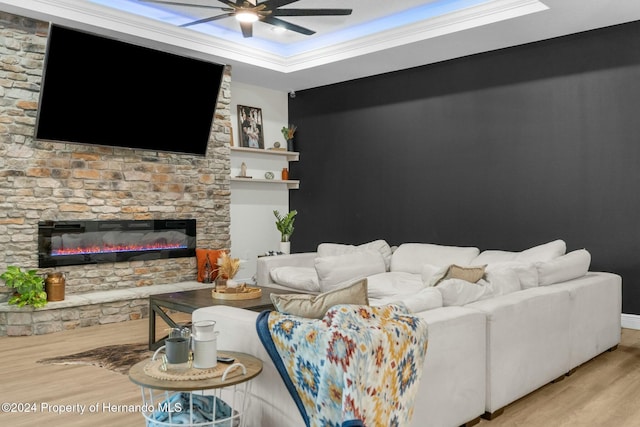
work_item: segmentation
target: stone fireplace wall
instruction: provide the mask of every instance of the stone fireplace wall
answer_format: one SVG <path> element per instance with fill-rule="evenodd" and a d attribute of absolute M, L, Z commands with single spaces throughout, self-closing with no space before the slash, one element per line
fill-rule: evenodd
<path fill-rule="evenodd" d="M 0 12 L 0 248 L 0 272 L 10 264 L 33 270 L 38 267 L 37 244 L 38 220 L 113 219 L 197 219 L 197 248 L 230 248 L 230 199 L 230 94 L 231 69 L 226 68 L 206 157 L 75 144 L 44 142 L 34 140 L 35 125 L 48 29 L 48 23 Z M 66 294 L 83 293 L 92 291 L 172 283 L 195 280 L 196 266 L 195 257 L 174 259 L 63 267 L 56 269 L 66 274 Z M 82 100 L 69 100 L 69 109 L 82 108 Z M 40 269 L 43 274 L 54 269 Z"/>

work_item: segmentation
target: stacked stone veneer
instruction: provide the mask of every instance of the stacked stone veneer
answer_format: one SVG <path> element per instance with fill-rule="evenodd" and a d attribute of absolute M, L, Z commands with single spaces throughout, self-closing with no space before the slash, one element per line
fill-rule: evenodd
<path fill-rule="evenodd" d="M 26 309 L 0 313 L 0 319 L 5 319 L 0 328 L 0 336 L 5 335 L 14 336 L 37 335 L 45 334 L 82 327 L 140 319 L 149 315 L 149 305 L 148 298 L 137 298 L 130 300 L 125 300 L 60 308 L 51 310 L 35 310 Z"/>
<path fill-rule="evenodd" d="M 43 220 L 176 219 L 197 218 L 197 247 L 230 248 L 230 200 L 230 68 L 226 68 L 206 157 L 130 149 L 35 141 L 34 134 L 48 29 L 49 24 L 0 12 L 0 272 L 10 265 L 17 265 L 28 269 L 37 268 L 37 242 L 38 222 Z M 195 257 L 162 260 L 140 261 L 63 267 L 56 269 L 66 274 L 66 294 L 71 295 L 113 289 L 123 289 L 195 280 L 196 270 Z M 69 314 L 68 327 L 82 326 L 87 313 L 80 312 Z M 82 99 L 69 99 L 69 115 L 76 108 L 84 108 Z M 105 316 L 113 316 L 121 304 L 112 303 L 102 311 Z M 180 90 L 180 80 L 167 84 L 167 90 Z M 7 325 L 6 314 L 0 313 L 0 324 Z M 146 310 L 137 310 L 133 317 L 146 314 Z M 40 269 L 42 275 L 54 269 Z M 175 108 L 190 108 L 178 104 Z M 132 101 L 122 98 L 123 104 Z"/>

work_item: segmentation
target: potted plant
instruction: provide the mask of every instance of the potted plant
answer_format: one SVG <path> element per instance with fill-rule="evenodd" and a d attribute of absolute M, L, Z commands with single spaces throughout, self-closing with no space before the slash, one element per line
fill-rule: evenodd
<path fill-rule="evenodd" d="M 36 270 L 22 271 L 20 267 L 12 266 L 8 266 L 5 272 L 0 275 L 0 279 L 5 281 L 6 287 L 14 289 L 15 293 L 9 300 L 8 303 L 22 307 L 26 305 L 30 305 L 36 308 L 42 307 L 47 304 L 47 295 L 44 289 L 44 281 L 42 277 L 37 274 Z"/>
<path fill-rule="evenodd" d="M 277 230 L 281 233 L 280 251 L 288 255 L 290 252 L 290 238 L 294 231 L 294 225 L 295 217 L 297 214 L 296 210 L 291 211 L 285 215 L 281 215 L 278 210 L 274 210 L 273 212 L 277 220 L 275 222 Z"/>

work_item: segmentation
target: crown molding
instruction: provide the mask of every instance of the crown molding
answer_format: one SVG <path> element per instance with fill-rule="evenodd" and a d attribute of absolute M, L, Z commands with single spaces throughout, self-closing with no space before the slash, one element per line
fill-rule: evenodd
<path fill-rule="evenodd" d="M 537 0 L 496 0 L 430 19 L 380 32 L 367 36 L 339 42 L 332 45 L 291 54 L 286 54 L 297 49 L 295 44 L 290 47 L 268 50 L 263 47 L 247 45 L 165 23 L 82 0 L 1 0 L 0 6 L 12 13 L 92 31 L 132 42 L 136 42 L 152 47 L 183 53 L 185 49 L 199 57 L 221 63 L 240 62 L 282 73 L 289 73 L 312 68 L 395 47 L 545 10 L 549 8 Z M 304 41 L 296 45 L 304 46 Z"/>
<path fill-rule="evenodd" d="M 369 36 L 343 42 L 324 48 L 317 49 L 290 56 L 286 62 L 287 72 L 292 72 L 343 60 L 432 38 L 534 13 L 550 9 L 538 0 L 495 0 L 487 3 L 427 20 L 377 33 Z"/>

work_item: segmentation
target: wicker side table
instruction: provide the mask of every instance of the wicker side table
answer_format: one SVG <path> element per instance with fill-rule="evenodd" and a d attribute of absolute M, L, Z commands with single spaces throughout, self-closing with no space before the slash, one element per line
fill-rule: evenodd
<path fill-rule="evenodd" d="M 200 369 L 192 368 L 171 376 L 171 379 L 159 378 L 156 372 L 154 361 L 150 359 L 138 363 L 129 370 L 129 379 L 141 387 L 142 401 L 141 411 L 148 427 L 199 426 L 228 427 L 244 426 L 243 415 L 248 407 L 250 396 L 249 390 L 250 380 L 261 373 L 263 365 L 261 360 L 244 353 L 225 351 L 219 353 L 235 358 L 234 363 L 227 365 L 218 363 L 217 371 L 208 378 L 192 378 L 204 376 Z"/>

